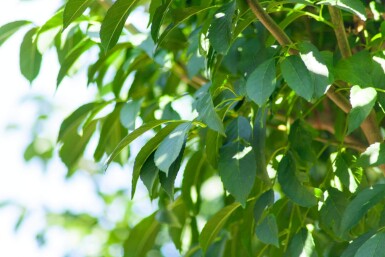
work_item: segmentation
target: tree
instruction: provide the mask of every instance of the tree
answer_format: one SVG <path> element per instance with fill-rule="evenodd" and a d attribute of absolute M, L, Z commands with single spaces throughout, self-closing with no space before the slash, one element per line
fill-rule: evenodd
<path fill-rule="evenodd" d="M 117 244 L 124 247 L 124 256 L 145 256 L 152 249 L 154 255 L 161 245 L 158 239 L 166 227 L 170 238 L 183 256 L 383 256 L 383 251 L 377 246 L 385 243 L 385 221 L 383 175 L 385 171 L 385 145 L 383 141 L 385 108 L 385 11 L 381 1 L 342 0 L 237 1 L 127 0 L 68 0 L 63 7 L 40 28 L 27 21 L 16 21 L 0 27 L 0 44 L 20 28 L 26 26 L 32 28 L 26 33 L 20 49 L 20 70 L 31 83 L 37 76 L 46 45 L 55 48 L 61 66 L 57 79 L 57 88 L 65 77 L 76 71 L 76 64 L 83 54 L 98 52 L 98 61 L 84 65 L 88 71 L 88 83 L 99 90 L 94 102 L 83 104 L 64 120 L 58 133 L 61 159 L 68 168 L 68 177 L 75 172 L 87 146 L 95 134 L 99 140 L 92 157 L 98 162 L 126 164 L 130 155 L 130 145 L 136 140 L 147 140 L 133 159 L 131 193 L 134 198 L 137 183 L 140 179 L 148 190 L 150 198 L 159 202 L 159 209 L 132 228 L 123 225 L 111 231 L 109 244 Z M 139 12 L 148 22 L 148 30 L 142 31 L 126 21 L 132 12 Z M 203 189 L 219 176 L 224 189 L 215 188 L 221 196 L 211 201 Z M 118 230 L 126 230 L 117 237 Z"/>

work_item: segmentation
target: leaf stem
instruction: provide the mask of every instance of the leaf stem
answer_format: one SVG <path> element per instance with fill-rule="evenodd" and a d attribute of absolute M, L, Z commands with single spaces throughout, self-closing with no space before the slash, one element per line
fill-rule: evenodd
<path fill-rule="evenodd" d="M 334 30 L 337 40 L 337 42 L 343 58 L 347 58 L 351 56 L 352 55 L 349 43 L 346 34 L 345 27 L 343 23 L 343 19 L 341 13 L 341 11 L 333 6 L 329 5 L 328 8 L 334 28 Z"/>

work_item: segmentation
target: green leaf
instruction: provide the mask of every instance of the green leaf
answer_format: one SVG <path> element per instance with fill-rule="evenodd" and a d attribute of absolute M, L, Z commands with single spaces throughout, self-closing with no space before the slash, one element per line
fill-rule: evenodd
<path fill-rule="evenodd" d="M 245 147 L 238 140 L 238 142 L 226 144 L 225 146 L 222 146 L 220 150 L 218 168 L 219 174 L 226 190 L 230 192 L 235 198 L 238 201 L 244 206 L 245 206 L 248 197 L 254 184 L 256 176 L 256 163 L 253 150 L 251 146 Z"/>
<path fill-rule="evenodd" d="M 268 216 L 264 218 L 260 224 L 256 227 L 256 234 L 259 239 L 260 240 L 264 243 L 273 245 L 277 247 L 279 247 L 278 229 L 275 215 L 273 214 L 269 214 Z"/>
<path fill-rule="evenodd" d="M 133 141 L 140 136 L 146 132 L 162 124 L 169 122 L 173 122 L 175 121 L 161 120 L 156 120 L 148 122 L 147 123 L 138 128 L 121 140 L 121 142 L 119 143 L 111 154 L 106 162 L 106 168 L 107 170 L 109 164 L 119 155 L 119 153 Z"/>
<path fill-rule="evenodd" d="M 318 257 L 318 255 L 316 251 L 314 241 L 312 236 L 310 232 L 303 228 L 296 234 L 294 236 L 290 242 L 287 251 L 284 256 L 287 257 L 300 257 L 304 256 L 309 257 Z"/>
<path fill-rule="evenodd" d="M 180 125 L 165 138 L 159 146 L 155 153 L 154 160 L 157 167 L 167 175 L 168 174 L 168 170 L 173 162 L 176 160 L 181 150 L 186 138 L 186 135 L 190 129 L 192 125 L 190 122 Z"/>
<path fill-rule="evenodd" d="M 222 122 L 215 110 L 214 105 L 212 101 L 211 96 L 209 92 L 207 92 L 203 94 L 203 96 L 198 98 L 195 103 L 195 107 L 198 113 L 199 113 L 199 117 L 203 122 L 207 124 L 209 128 L 223 135 L 225 135 L 224 127 Z"/>
<path fill-rule="evenodd" d="M 325 61 L 322 55 L 314 45 L 307 42 L 303 42 L 298 45 L 300 52 L 300 56 L 305 65 L 310 73 L 312 81 L 312 85 L 314 86 L 314 93 L 313 98 L 318 98 L 326 94 L 327 91 L 330 86 L 329 75 L 329 71 Z"/>
<path fill-rule="evenodd" d="M 353 240 L 346 249 L 341 256 L 342 257 L 354 257 L 357 251 L 368 239 L 372 237 L 375 233 L 374 231 L 370 231 Z"/>
<path fill-rule="evenodd" d="M 141 106 L 143 99 L 139 100 L 133 100 L 126 103 L 124 105 L 120 113 L 120 121 L 123 126 L 129 130 L 134 130 L 135 128 L 135 123 L 136 119 L 139 114 Z"/>
<path fill-rule="evenodd" d="M 348 58 L 342 59 L 335 65 L 334 70 L 334 75 L 336 80 L 341 80 L 349 83 L 354 85 L 358 85 L 362 87 L 373 86 L 372 75 L 372 69 L 373 61 L 371 56 L 368 51 L 361 51 Z M 361 64 L 365 63 L 365 65 Z"/>
<path fill-rule="evenodd" d="M 366 12 L 365 7 L 361 1 L 359 0 L 325 0 L 317 3 L 317 4 L 321 4 L 335 6 L 343 10 L 347 11 L 356 15 L 362 20 L 366 21 Z"/>
<path fill-rule="evenodd" d="M 200 245 L 203 251 L 206 252 L 208 248 L 213 242 L 216 238 L 217 235 L 222 229 L 231 215 L 236 210 L 240 207 L 240 203 L 232 203 L 219 211 L 211 218 L 208 221 L 204 227 L 200 235 L 199 240 Z"/>
<path fill-rule="evenodd" d="M 283 191 L 287 197 L 299 205 L 305 207 L 311 207 L 317 204 L 317 199 L 314 192 L 314 188 L 309 187 L 302 185 L 297 176 L 297 167 L 295 161 L 290 153 L 283 157 L 279 164 L 278 169 L 278 180 L 280 184 Z"/>
<path fill-rule="evenodd" d="M 312 82 L 312 78 L 309 71 L 306 66 L 302 60 L 300 56 L 289 56 L 284 59 L 281 64 L 281 69 L 282 75 L 285 80 L 290 88 L 298 95 L 302 97 L 308 101 L 312 100 L 314 93 L 314 87 Z"/>
<path fill-rule="evenodd" d="M 104 107 L 107 103 L 105 102 L 91 102 L 93 103 L 88 103 L 81 106 L 63 121 L 60 127 L 59 133 L 57 141 L 61 141 L 63 137 L 65 137 L 67 133 L 74 129 L 78 130 L 78 128 L 82 123 L 89 115 L 92 111 L 99 110 Z"/>
<path fill-rule="evenodd" d="M 63 30 L 67 28 L 70 24 L 72 22 L 77 18 L 82 15 L 85 10 L 89 7 L 94 0 L 68 0 L 68 1 L 65 6 L 63 14 Z"/>
<path fill-rule="evenodd" d="M 358 165 L 364 168 L 374 166 L 378 166 L 385 163 L 385 144 L 383 143 L 374 143 L 367 148 L 364 153 L 361 154 L 357 161 L 357 165 Z"/>
<path fill-rule="evenodd" d="M 385 252 L 383 248 L 384 247 L 385 237 L 385 232 L 382 231 L 374 235 L 363 244 L 358 250 L 354 257 L 385 257 Z"/>
<path fill-rule="evenodd" d="M 26 20 L 17 20 L 19 21 L 14 21 L 6 24 L 0 27 L 0 46 L 9 38 L 14 34 L 21 28 L 24 26 L 31 24 L 31 22 Z"/>
<path fill-rule="evenodd" d="M 218 53 L 225 54 L 228 50 L 230 46 L 232 38 L 232 21 L 236 6 L 234 1 L 232 1 L 219 8 L 215 14 L 212 22 L 208 32 L 208 38 L 212 46 Z"/>
<path fill-rule="evenodd" d="M 348 120 L 348 129 L 347 134 L 349 134 L 359 127 L 366 118 L 370 113 L 374 106 L 376 102 L 377 96 L 377 91 L 373 88 L 365 88 L 363 89 L 358 86 L 352 86 L 350 94 L 350 101 L 352 108 L 349 113 Z"/>
<path fill-rule="evenodd" d="M 60 149 L 59 154 L 60 158 L 69 170 L 74 170 L 73 169 L 82 155 L 90 139 L 96 128 L 98 120 L 94 120 L 87 125 L 83 130 L 83 133 L 80 135 L 78 134 L 76 129 L 73 129 L 72 133 L 68 133 L 62 140 L 63 144 Z"/>
<path fill-rule="evenodd" d="M 180 25 L 191 17 L 193 16 L 204 12 L 216 7 L 218 6 L 214 5 L 212 6 L 204 7 L 196 6 L 184 8 L 180 8 L 176 9 L 173 13 L 174 22 L 163 32 L 159 38 L 157 46 L 162 45 L 163 41 L 169 36 L 171 32 L 180 27 Z"/>
<path fill-rule="evenodd" d="M 156 179 L 158 178 L 159 170 L 156 166 L 154 160 L 154 151 L 147 159 L 143 165 L 140 171 L 140 178 L 147 189 L 150 195 L 152 194 L 154 185 L 155 185 Z"/>
<path fill-rule="evenodd" d="M 162 129 L 142 147 L 135 159 L 133 170 L 132 185 L 132 190 L 131 195 L 134 196 L 136 189 L 137 182 L 139 178 L 142 167 L 148 158 L 167 136 L 181 123 L 184 121 L 180 121 L 178 122 L 172 122 Z M 122 141 L 130 143 L 131 138 L 127 138 Z M 142 132 L 141 134 L 148 130 L 144 128 L 139 132 Z M 139 130 L 140 128 L 130 134 L 130 135 Z M 116 148 L 120 148 L 119 146 Z M 165 121 L 161 122 L 164 123 Z M 160 125 L 161 123 L 157 124 Z M 144 132 L 141 131 L 145 130 Z"/>
<path fill-rule="evenodd" d="M 274 59 L 269 59 L 257 67 L 250 75 L 247 80 L 246 85 L 246 91 L 248 96 L 256 103 L 260 106 L 264 105 L 274 91 L 276 86 L 276 68 Z"/>
<path fill-rule="evenodd" d="M 334 232 L 331 234 L 338 234 L 343 214 L 348 204 L 348 200 L 343 193 L 334 188 L 328 188 L 328 196 L 322 207 L 320 211 L 320 223 L 321 227 L 326 229 L 327 231 Z"/>
<path fill-rule="evenodd" d="M 362 217 L 373 207 L 384 199 L 385 195 L 385 184 L 377 184 L 370 188 L 365 189 L 358 193 L 356 197 L 350 202 L 345 211 L 342 218 L 340 234 L 343 235 L 355 226 L 356 226 Z"/>
<path fill-rule="evenodd" d="M 259 197 L 255 204 L 253 212 L 254 212 L 254 218 L 255 222 L 259 222 L 260 218 L 261 218 L 264 211 L 267 207 L 271 206 L 274 202 L 274 191 L 272 190 L 268 190 Z"/>
<path fill-rule="evenodd" d="M 227 139 L 226 137 L 226 142 L 232 142 L 241 141 L 250 142 L 251 140 L 252 129 L 250 123 L 246 118 L 242 116 L 238 116 L 237 118 L 230 122 L 226 129 L 226 133 Z"/>
<path fill-rule="evenodd" d="M 155 43 L 157 43 L 158 39 L 159 31 L 165 17 L 172 2 L 172 0 L 167 0 L 167 2 L 157 8 L 154 14 L 153 19 L 151 25 L 151 35 L 154 42 Z"/>
<path fill-rule="evenodd" d="M 139 0 L 117 0 L 111 7 L 107 12 L 105 17 L 102 23 L 100 34 L 101 43 L 103 47 L 106 51 L 110 50 L 118 41 L 123 29 L 125 23 L 129 15 L 133 8 Z"/>
<path fill-rule="evenodd" d="M 124 248 L 124 257 L 146 257 L 149 251 L 154 248 L 155 241 L 161 227 L 159 222 L 155 218 L 155 214 L 152 215 L 144 219 L 131 230 L 129 236 L 125 241 L 123 246 Z"/>
<path fill-rule="evenodd" d="M 90 48 L 96 44 L 91 40 L 87 38 L 85 38 L 85 39 L 79 42 L 68 54 L 65 58 L 64 61 L 61 65 L 57 78 L 57 87 L 58 87 L 70 69 L 83 53 L 87 51 Z"/>
<path fill-rule="evenodd" d="M 345 152 L 342 152 L 337 155 L 334 160 L 333 155 L 332 156 L 333 161 L 332 163 L 334 172 L 344 186 L 349 189 L 350 192 L 354 193 L 358 187 L 360 181 L 360 177 L 362 177 L 362 169 L 355 167 L 351 167 L 352 162 L 354 158 Z"/>
<path fill-rule="evenodd" d="M 20 70 L 23 76 L 31 83 L 36 78 L 39 73 L 42 59 L 42 56 L 38 50 L 36 41 L 34 39 L 35 34 L 36 36 L 37 28 L 33 28 L 26 33 L 21 44 L 20 49 Z"/>
<path fill-rule="evenodd" d="M 166 175 L 164 172 L 159 173 L 159 177 L 160 183 L 162 187 L 166 192 L 172 200 L 174 197 L 174 186 L 177 175 L 180 168 L 183 157 L 185 145 L 185 143 L 184 143 L 176 159 L 171 165 Z M 172 131 L 171 134 L 173 133 Z"/>

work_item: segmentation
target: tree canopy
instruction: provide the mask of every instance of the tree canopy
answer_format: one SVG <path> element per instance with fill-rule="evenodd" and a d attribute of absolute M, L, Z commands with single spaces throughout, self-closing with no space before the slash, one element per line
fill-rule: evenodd
<path fill-rule="evenodd" d="M 134 197 L 139 181 L 147 188 L 150 199 L 159 205 L 156 212 L 132 226 L 129 215 L 105 232 L 107 238 L 97 256 L 163 256 L 159 249 L 170 240 L 184 257 L 274 256 L 325 256 L 362 257 L 385 255 L 380 245 L 385 244 L 385 187 L 384 183 L 385 165 L 385 9 L 383 1 L 341 0 L 275 0 L 269 1 L 247 0 L 68 0 L 45 24 L 38 26 L 26 20 L 15 21 L 0 27 L 0 45 L 21 28 L 29 27 L 20 46 L 20 72 L 31 84 L 39 74 L 41 62 L 47 49 L 55 49 L 60 67 L 57 77 L 56 89 L 66 77 L 86 68 L 88 85 L 99 90 L 93 101 L 80 106 L 62 122 L 57 138 L 60 158 L 68 169 L 68 178 L 77 172 L 82 161 L 91 151 L 95 162 L 104 164 L 104 172 L 113 161 L 132 174 L 132 181 L 127 181 L 127 191 L 119 193 Z M 71 217 L 84 220 L 83 227 L 101 226 L 91 215 Z M 127 19 L 135 13 L 148 27 L 141 29 Z M 50 155 L 39 154 L 30 147 L 28 155 L 48 159 Z M 113 245 L 122 249 L 120 255 L 107 250 Z"/>

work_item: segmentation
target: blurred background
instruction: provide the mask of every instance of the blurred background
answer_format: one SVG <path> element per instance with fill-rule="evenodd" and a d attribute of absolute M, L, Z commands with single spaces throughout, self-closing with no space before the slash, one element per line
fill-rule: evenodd
<path fill-rule="evenodd" d="M 66 179 L 67 170 L 58 157 L 57 152 L 56 140 L 60 125 L 63 119 L 79 106 L 95 98 L 94 87 L 87 88 L 85 70 L 81 71 L 71 78 L 66 78 L 56 92 L 55 84 L 59 66 L 54 50 L 48 50 L 44 57 L 40 75 L 31 85 L 21 75 L 19 69 L 19 47 L 26 30 L 22 29 L 0 47 L 0 84 L 2 88 L 0 107 L 0 248 L 0 256 L 15 257 L 25 256 L 36 257 L 114 256 L 122 256 L 123 251 L 120 242 L 126 235 L 122 227 L 137 224 L 140 218 L 151 214 L 157 204 L 149 200 L 143 186 L 139 186 L 134 202 L 129 199 L 128 194 L 131 177 L 127 167 L 111 166 L 105 175 L 100 164 L 95 164 L 89 159 L 81 160 L 81 170 L 71 177 Z M 63 3 L 59 0 L 6 0 L 0 10 L 0 26 L 15 20 L 29 20 L 41 25 L 50 18 Z M 163 243 L 159 252 L 150 253 L 150 256 L 179 256 L 172 244 Z M 143 28 L 143 21 L 136 25 Z"/>

